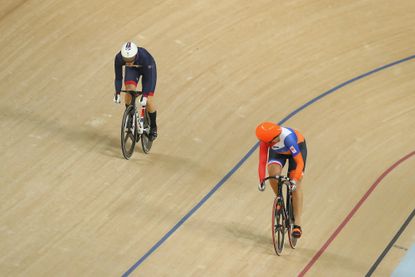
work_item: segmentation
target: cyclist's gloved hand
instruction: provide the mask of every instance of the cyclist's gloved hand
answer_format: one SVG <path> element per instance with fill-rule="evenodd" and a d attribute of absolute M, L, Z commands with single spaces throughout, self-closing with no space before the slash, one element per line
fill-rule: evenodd
<path fill-rule="evenodd" d="M 141 106 L 146 106 L 147 104 L 147 97 L 145 96 L 143 96 L 140 102 Z"/>
<path fill-rule="evenodd" d="M 262 181 L 258 184 L 258 190 L 260 191 L 264 191 L 265 189 L 265 184 L 264 180 L 260 180 Z"/>
<path fill-rule="evenodd" d="M 113 101 L 118 104 L 122 103 L 121 102 L 121 97 L 119 92 L 116 92 L 114 95 Z"/>
<path fill-rule="evenodd" d="M 296 186 L 297 182 L 294 180 L 290 180 L 291 186 L 291 191 L 295 191 L 297 187 Z"/>

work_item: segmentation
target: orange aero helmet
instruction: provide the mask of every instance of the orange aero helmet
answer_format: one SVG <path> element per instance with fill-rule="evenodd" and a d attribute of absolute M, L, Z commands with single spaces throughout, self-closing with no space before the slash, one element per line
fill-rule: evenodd
<path fill-rule="evenodd" d="M 272 122 L 262 122 L 257 126 L 256 131 L 256 135 L 258 139 L 264 142 L 268 143 L 272 141 L 273 139 L 281 134 L 282 130 L 280 126 Z"/>

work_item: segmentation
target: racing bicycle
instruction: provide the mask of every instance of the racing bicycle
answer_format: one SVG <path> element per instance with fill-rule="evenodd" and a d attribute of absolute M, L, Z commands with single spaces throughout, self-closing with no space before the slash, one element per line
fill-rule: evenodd
<path fill-rule="evenodd" d="M 293 227 L 295 222 L 294 213 L 292 201 L 292 193 L 296 188 L 292 186 L 290 178 L 285 176 L 267 176 L 259 186 L 259 190 L 262 191 L 265 189 L 265 181 L 271 179 L 275 179 L 277 182 L 278 196 L 274 200 L 272 208 L 272 236 L 274 247 L 276 254 L 280 256 L 284 248 L 284 242 L 285 234 L 287 234 L 290 246 L 294 249 L 297 243 L 297 238 L 293 237 L 292 232 Z"/>
<path fill-rule="evenodd" d="M 124 112 L 122 120 L 121 129 L 121 147 L 123 155 L 127 160 L 130 159 L 134 152 L 135 144 L 141 140 L 142 149 L 145 154 L 149 153 L 152 146 L 152 142 L 149 137 L 150 137 L 150 121 L 148 113 L 146 107 L 146 99 L 143 95 L 141 91 L 131 90 L 121 90 L 121 92 L 127 93 L 131 95 L 132 99 L 131 103 Z M 138 108 L 136 104 L 136 99 L 140 96 L 140 107 Z"/>

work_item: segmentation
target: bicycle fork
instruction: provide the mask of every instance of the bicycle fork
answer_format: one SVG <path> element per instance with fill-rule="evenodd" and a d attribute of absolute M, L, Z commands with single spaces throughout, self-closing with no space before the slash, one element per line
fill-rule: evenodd
<path fill-rule="evenodd" d="M 277 199 L 276 209 L 276 213 L 281 213 L 281 214 L 283 217 L 283 221 L 281 226 L 279 219 L 275 226 L 275 230 L 277 231 L 282 229 L 283 230 L 285 231 L 285 227 L 287 223 L 286 221 L 287 219 L 287 213 L 282 197 L 278 196 Z M 276 214 L 275 216 L 277 216 Z"/>
<path fill-rule="evenodd" d="M 285 233 L 287 231 L 290 226 L 290 215 L 287 208 L 286 209 L 286 205 L 288 206 L 288 202 L 287 204 L 285 204 L 283 200 L 279 195 L 278 197 L 276 211 L 278 212 L 282 211 L 281 213 L 283 216 L 283 223 L 285 228 L 284 229 Z M 276 229 L 282 228 L 284 226 L 280 226 L 278 222 L 278 225 L 275 226 Z"/>

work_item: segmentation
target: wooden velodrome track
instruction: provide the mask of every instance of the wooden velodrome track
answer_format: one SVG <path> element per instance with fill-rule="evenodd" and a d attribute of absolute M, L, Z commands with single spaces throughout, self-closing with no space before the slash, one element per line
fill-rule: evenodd
<path fill-rule="evenodd" d="M 415 205 L 415 143 L 415 1 L 272 1 L 268 0 L 144 1 L 51 1 L 7 1 L 0 2 L 0 84 L 2 100 L 0 104 L 0 276 L 262 276 L 361 276 L 371 272 L 376 276 L 390 276 L 414 242 L 415 222 L 411 218 Z M 281 257 L 274 255 L 270 231 L 272 194 L 269 188 L 261 194 L 257 189 L 257 154 L 254 130 L 259 121 L 270 120 L 279 122 L 285 118 L 284 125 L 298 128 L 306 136 L 309 154 L 303 186 L 305 195 L 302 238 L 295 250 L 286 248 Z M 159 135 L 149 155 L 144 155 L 139 148 L 129 162 L 121 157 L 119 131 L 123 107 L 113 104 L 113 57 L 125 40 L 133 40 L 153 53 L 158 67 L 157 95 Z"/>

